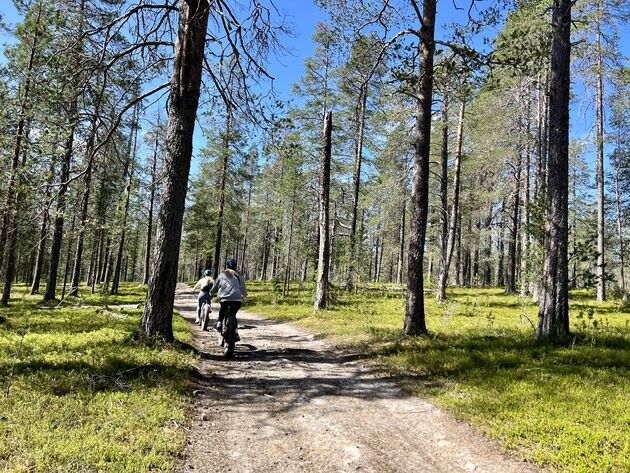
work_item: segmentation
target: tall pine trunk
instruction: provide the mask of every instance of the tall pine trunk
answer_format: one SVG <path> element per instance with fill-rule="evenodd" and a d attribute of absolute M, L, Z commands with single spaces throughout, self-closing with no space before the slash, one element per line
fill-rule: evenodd
<path fill-rule="evenodd" d="M 328 297 L 328 286 L 330 255 L 329 234 L 330 236 L 329 205 L 330 177 L 332 142 L 332 111 L 327 111 L 324 118 L 323 141 L 323 148 L 320 157 L 320 174 L 319 178 L 320 182 L 319 197 L 319 249 L 317 273 L 317 284 L 314 305 L 314 310 L 320 310 L 327 307 Z"/>
<path fill-rule="evenodd" d="M 461 175 L 461 168 L 463 144 L 463 127 L 465 112 L 465 99 L 463 99 L 461 104 L 459 113 L 456 148 L 455 171 L 453 183 L 453 199 L 449 221 L 448 238 L 446 244 L 446 256 L 443 271 L 440 268 L 440 273 L 438 277 L 437 294 L 437 298 L 438 302 L 446 299 L 446 289 L 450 266 L 454 250 L 458 225 L 459 204 Z"/>
<path fill-rule="evenodd" d="M 596 56 L 596 138 L 596 164 L 597 198 L 597 249 L 598 253 L 597 262 L 597 301 L 602 302 L 606 300 L 606 292 L 605 281 L 606 277 L 605 268 L 605 237 L 604 206 L 605 185 L 604 182 L 604 145 L 603 74 L 601 37 L 600 1 L 596 1 L 596 46 L 595 50 Z"/>
<path fill-rule="evenodd" d="M 158 139 L 159 119 L 158 120 L 158 126 L 156 130 L 153 155 L 151 173 L 151 182 L 148 215 L 146 241 L 146 247 L 144 265 L 144 269 L 143 284 L 148 284 L 149 280 L 151 258 L 152 246 L 153 218 L 156 187 L 156 173 L 157 163 Z"/>
<path fill-rule="evenodd" d="M 540 339 L 560 340 L 569 335 L 568 268 L 568 176 L 569 118 L 570 73 L 570 50 L 571 0 L 553 0 L 552 27 L 553 35 L 551 59 L 549 151 L 547 177 L 547 201 L 544 249 L 543 283 L 536 335 Z"/>
<path fill-rule="evenodd" d="M 408 335 L 414 335 L 426 333 L 426 328 L 424 304 L 424 292 L 423 263 L 428 211 L 429 173 L 431 123 L 431 112 L 433 92 L 433 65 L 435 44 L 434 39 L 434 31 L 436 11 L 436 0 L 424 0 L 423 5 L 423 15 L 418 48 L 420 61 L 418 73 L 419 78 L 417 87 L 415 145 L 411 199 L 410 230 L 408 260 L 408 273 L 406 311 L 404 325 L 404 332 Z"/>
<path fill-rule="evenodd" d="M 231 123 L 232 118 L 230 105 L 227 103 L 227 112 L 224 138 L 223 143 L 220 180 L 219 189 L 219 204 L 214 255 L 213 277 L 216 279 L 219 273 L 222 239 L 225 202 L 225 193 L 228 169 L 229 163 Z"/>
<path fill-rule="evenodd" d="M 172 315 L 177 274 L 182 225 L 192 150 L 192 141 L 200 90 L 202 66 L 209 11 L 208 0 L 190 0 L 186 2 L 180 2 L 179 22 L 172 75 L 165 162 L 165 173 L 161 206 L 158 217 L 156 245 L 147 298 L 141 321 L 141 332 L 147 336 L 159 336 L 168 341 L 173 341 Z"/>
<path fill-rule="evenodd" d="M 353 178 L 353 188 L 351 218 L 349 241 L 350 245 L 350 255 L 348 275 L 346 286 L 347 291 L 353 289 L 356 277 L 356 241 L 357 219 L 361 174 L 365 121 L 367 94 L 367 82 L 361 85 L 355 120 L 357 124 L 355 140 L 355 154 Z"/>

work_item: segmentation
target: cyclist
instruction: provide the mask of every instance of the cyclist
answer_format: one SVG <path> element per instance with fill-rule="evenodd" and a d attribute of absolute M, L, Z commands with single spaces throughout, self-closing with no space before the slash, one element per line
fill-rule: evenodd
<path fill-rule="evenodd" d="M 220 301 L 220 309 L 215 329 L 221 331 L 222 325 L 222 321 L 229 310 L 235 317 L 244 299 L 247 295 L 247 291 L 244 279 L 236 270 L 237 262 L 235 258 L 229 258 L 225 264 L 226 269 L 217 277 L 210 291 L 211 296 L 217 294 Z"/>
<path fill-rule="evenodd" d="M 201 324 L 201 309 L 204 302 L 211 303 L 210 291 L 212 287 L 214 282 L 211 276 L 212 272 L 209 268 L 203 271 L 204 277 L 198 281 L 192 289 L 193 294 L 197 288 L 199 288 L 197 312 L 195 324 Z"/>

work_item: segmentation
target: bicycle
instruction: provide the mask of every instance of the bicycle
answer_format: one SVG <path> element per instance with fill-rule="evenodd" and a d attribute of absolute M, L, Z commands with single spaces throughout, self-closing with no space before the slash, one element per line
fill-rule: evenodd
<path fill-rule="evenodd" d="M 234 354 L 235 344 L 239 339 L 237 332 L 237 321 L 236 316 L 230 309 L 225 316 L 222 324 L 222 328 L 219 336 L 220 340 L 220 345 L 223 349 L 224 356 L 227 358 L 232 358 Z"/>

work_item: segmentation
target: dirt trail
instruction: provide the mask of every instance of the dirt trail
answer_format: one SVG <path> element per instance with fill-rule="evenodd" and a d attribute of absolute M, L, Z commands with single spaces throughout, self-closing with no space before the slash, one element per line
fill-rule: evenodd
<path fill-rule="evenodd" d="M 501 454 L 498 445 L 462 423 L 456 421 L 429 403 L 402 392 L 392 380 L 364 367 L 356 357 L 343 354 L 308 333 L 289 324 L 270 320 L 249 312 L 239 312 L 239 330 L 242 340 L 237 346 L 235 360 L 224 360 L 215 332 L 203 332 L 195 325 L 193 331 L 196 346 L 202 354 L 199 366 L 202 377 L 195 401 L 195 416 L 190 434 L 187 455 L 182 471 L 219 472 L 374 472 L 528 472 L 536 470 L 529 465 Z M 179 285 L 176 298 L 176 309 L 193 324 L 195 315 L 196 299 L 185 285 Z M 213 317 L 219 308 L 213 306 Z"/>

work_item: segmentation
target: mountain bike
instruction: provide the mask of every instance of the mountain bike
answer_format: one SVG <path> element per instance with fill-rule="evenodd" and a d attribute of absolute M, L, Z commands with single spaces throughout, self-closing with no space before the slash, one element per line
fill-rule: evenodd
<path fill-rule="evenodd" d="M 236 315 L 232 313 L 231 308 L 224 318 L 221 331 L 219 336 L 220 340 L 220 345 L 223 349 L 224 356 L 227 358 L 231 358 L 234 354 L 235 344 L 239 339 L 237 332 L 237 322 Z"/>

